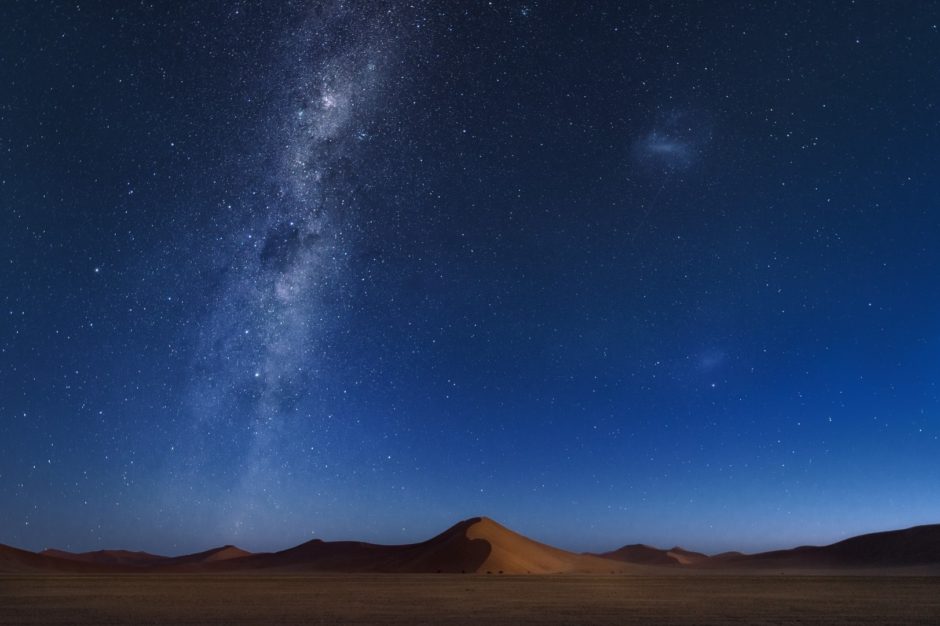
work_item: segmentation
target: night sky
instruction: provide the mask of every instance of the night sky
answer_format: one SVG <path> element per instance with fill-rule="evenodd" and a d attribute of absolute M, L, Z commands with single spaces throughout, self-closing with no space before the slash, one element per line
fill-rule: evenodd
<path fill-rule="evenodd" d="M 711 551 L 770 549 L 940 520 L 940 4 L 934 2 L 401 2 L 8 2 L 0 9 L 0 542 L 30 549 L 128 548 L 175 554 L 232 542 L 249 550 L 281 549 L 315 537 L 396 543 L 423 540 L 462 518 L 483 514 L 532 537 L 573 550 L 600 550 L 638 542 Z"/>

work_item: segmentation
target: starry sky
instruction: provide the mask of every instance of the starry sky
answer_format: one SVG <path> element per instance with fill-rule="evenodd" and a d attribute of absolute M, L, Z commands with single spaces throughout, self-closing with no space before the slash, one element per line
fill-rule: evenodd
<path fill-rule="evenodd" d="M 933 2 L 314 2 L 10 2 L 0 5 L 0 524 L 0 542 L 30 549 L 132 548 L 176 555 L 230 542 L 251 550 L 281 549 L 315 537 L 396 543 L 423 540 L 460 519 L 482 513 L 537 539 L 575 550 L 600 550 L 637 542 L 713 551 L 771 549 L 940 520 L 940 4 Z"/>

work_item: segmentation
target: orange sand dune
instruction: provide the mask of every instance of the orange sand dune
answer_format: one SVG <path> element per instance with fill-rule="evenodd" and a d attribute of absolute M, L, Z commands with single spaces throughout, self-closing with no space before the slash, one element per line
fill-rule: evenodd
<path fill-rule="evenodd" d="M 487 518 L 476 518 L 466 527 L 466 537 L 474 541 L 486 541 L 490 547 L 490 553 L 477 571 L 504 571 L 508 573 L 606 573 L 615 571 L 629 571 L 627 568 L 613 566 L 609 560 L 590 555 L 579 555 L 536 542 L 514 532 Z"/>

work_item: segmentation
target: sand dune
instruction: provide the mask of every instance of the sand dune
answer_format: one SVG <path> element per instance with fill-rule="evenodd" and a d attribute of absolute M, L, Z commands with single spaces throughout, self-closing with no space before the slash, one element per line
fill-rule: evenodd
<path fill-rule="evenodd" d="M 699 563 L 709 559 L 707 555 L 686 550 L 677 546 L 670 549 L 660 549 L 642 544 L 630 544 L 613 551 L 595 555 L 605 558 L 628 563 L 674 567 Z"/>
<path fill-rule="evenodd" d="M 803 546 L 795 548 L 747 555 L 731 553 L 714 557 L 701 564 L 705 567 L 744 568 L 809 569 L 873 568 L 907 567 L 933 565 L 940 566 L 940 525 L 926 525 L 901 530 L 873 533 L 854 537 L 826 546 Z"/>
<path fill-rule="evenodd" d="M 317 539 L 277 553 L 251 554 L 234 546 L 225 546 L 199 553 L 177 557 L 165 557 L 143 553 L 109 550 L 76 554 L 57 550 L 47 550 L 39 554 L 9 548 L 10 556 L 0 555 L 0 567 L 13 571 L 52 569 L 125 572 L 138 571 L 158 572 L 191 571 L 224 572 L 261 571 L 444 573 L 538 574 L 561 573 L 624 573 L 636 570 L 636 566 L 591 555 L 576 554 L 537 542 L 512 531 L 484 516 L 463 521 L 425 542 L 402 545 L 382 545 L 351 541 L 326 542 Z"/>
<path fill-rule="evenodd" d="M 490 551 L 486 559 L 476 571 L 488 571 L 512 573 L 604 573 L 627 570 L 612 566 L 610 560 L 590 555 L 579 555 L 537 542 L 514 532 L 487 518 L 478 518 L 466 527 L 466 537 L 473 541 L 486 541 L 489 545 Z"/>
<path fill-rule="evenodd" d="M 77 553 L 54 549 L 47 549 L 38 553 L 41 555 L 66 560 L 109 565 L 123 565 L 135 567 L 143 567 L 150 566 L 168 559 L 166 557 L 143 552 L 135 552 L 123 550 L 102 550 L 89 552 Z"/>
<path fill-rule="evenodd" d="M 441 534 L 419 544 L 383 545 L 360 542 L 314 540 L 280 552 L 252 554 L 230 545 L 178 557 L 167 557 L 141 552 L 111 550 L 77 553 L 49 549 L 36 553 L 0 545 L 0 572 L 22 572 L 41 571 L 87 573 L 160 572 L 342 572 L 544 574 L 590 573 L 650 573 L 687 570 L 746 570 L 767 569 L 798 570 L 871 570 L 897 568 L 926 568 L 940 572 L 940 524 L 859 536 L 823 547 L 809 546 L 749 555 L 732 551 L 711 557 L 677 547 L 665 550 L 635 543 L 601 555 L 577 554 L 534 541 L 482 516 L 459 522 Z"/>
<path fill-rule="evenodd" d="M 711 556 L 676 548 L 663 550 L 640 544 L 632 544 L 597 556 L 637 564 L 717 570 L 768 569 L 796 571 L 817 570 L 875 570 L 889 568 L 909 568 L 929 566 L 940 570 L 940 525 L 929 525 L 900 530 L 875 533 L 854 537 L 828 546 L 803 546 L 791 549 L 752 554 L 729 552 Z"/>
<path fill-rule="evenodd" d="M 36 571 L 91 573 L 112 571 L 114 566 L 104 565 L 56 557 L 23 550 L 0 544 L 0 572 L 7 573 L 22 573 Z"/>
<path fill-rule="evenodd" d="M 576 554 L 536 542 L 516 533 L 485 517 L 462 521 L 439 535 L 423 543 L 400 545 L 382 545 L 357 542 L 327 542 L 315 540 L 278 553 L 257 555 L 220 565 L 217 569 L 280 569 L 347 572 L 410 572 L 535 574 L 581 572 L 608 573 L 627 570 L 620 564 L 594 556 Z"/>
<path fill-rule="evenodd" d="M 227 545 L 215 548 L 201 552 L 167 559 L 158 563 L 157 566 L 161 568 L 198 565 L 221 562 L 236 559 L 240 559 L 251 555 L 252 553 L 232 545 Z"/>
<path fill-rule="evenodd" d="M 86 570 L 108 572 L 183 570 L 197 568 L 201 565 L 249 556 L 251 553 L 234 546 L 228 545 L 202 552 L 174 557 L 168 557 L 142 552 L 135 552 L 123 550 L 105 550 L 77 553 L 54 549 L 45 549 L 38 554 L 9 548 L 18 552 L 17 560 L 27 568 L 38 569 L 52 568 L 79 571 Z M 0 567 L 3 562 L 3 554 L 0 552 Z"/>
<path fill-rule="evenodd" d="M 704 561 L 710 558 L 705 554 L 686 550 L 680 547 L 676 546 L 667 551 L 667 554 L 672 558 L 676 560 L 682 565 L 693 565 Z"/>

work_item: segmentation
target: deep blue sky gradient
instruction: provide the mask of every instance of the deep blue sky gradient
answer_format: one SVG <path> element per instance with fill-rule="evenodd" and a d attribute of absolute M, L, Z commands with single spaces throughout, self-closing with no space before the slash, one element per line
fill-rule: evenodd
<path fill-rule="evenodd" d="M 582 551 L 639 542 L 712 551 L 763 549 L 832 541 L 862 532 L 940 522 L 940 175 L 940 5 L 934 2 L 690 3 L 311 3 L 6 3 L 0 9 L 0 314 L 0 542 L 32 549 L 122 547 L 174 554 L 232 542 L 251 550 L 283 548 L 313 537 L 396 542 L 423 540 L 461 518 L 484 514 L 540 540 Z"/>

